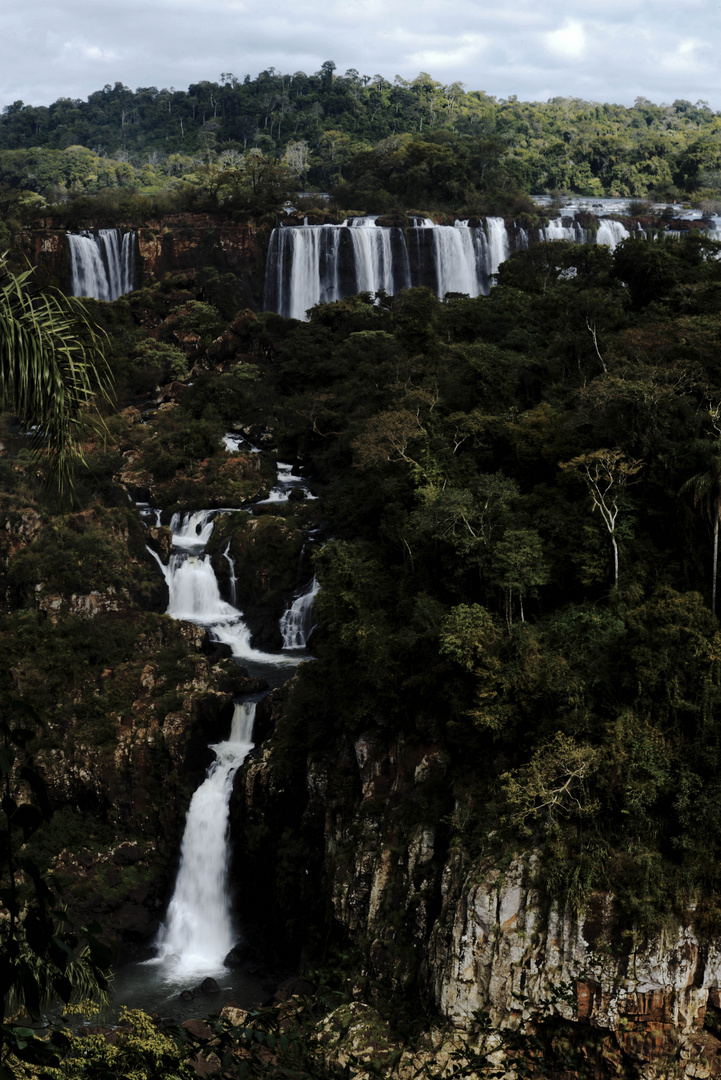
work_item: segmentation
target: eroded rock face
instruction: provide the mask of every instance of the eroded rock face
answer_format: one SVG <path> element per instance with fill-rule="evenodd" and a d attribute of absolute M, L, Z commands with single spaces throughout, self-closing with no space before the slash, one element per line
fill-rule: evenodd
<path fill-rule="evenodd" d="M 417 993 L 464 1038 L 473 1038 L 475 1013 L 487 1014 L 496 1032 L 535 1032 L 560 1046 L 564 1039 L 586 1060 L 590 1076 L 661 1076 L 673 1067 L 675 1075 L 698 1078 L 721 1074 L 718 1032 L 707 1029 L 721 1009 L 721 946 L 684 926 L 632 947 L 620 931 L 612 896 L 595 893 L 580 918 L 554 907 L 545 912 L 535 884 L 540 869 L 534 855 L 519 858 L 503 871 L 465 856 L 459 847 L 449 846 L 443 819 L 453 806 L 446 780 L 448 763 L 442 747 L 389 736 L 381 727 L 368 731 L 340 751 L 309 752 L 301 766 L 303 789 L 295 787 L 292 815 L 287 807 L 291 783 L 281 749 L 284 721 L 281 707 L 244 776 L 243 799 L 246 825 L 260 812 L 273 834 L 277 858 L 285 858 L 283 827 L 287 843 L 295 848 L 323 821 L 321 882 L 336 921 L 363 957 L 359 1001 L 374 983 L 395 994 Z"/>
<path fill-rule="evenodd" d="M 498 1026 L 527 1020 L 540 1011 L 624 1033 L 632 1022 L 672 1027 L 678 1036 L 691 1035 L 702 1025 L 710 990 L 717 994 L 721 981 L 721 950 L 716 942 L 701 942 L 691 929 L 683 927 L 627 951 L 620 947 L 615 932 L 612 897 L 598 893 L 579 919 L 554 907 L 544 917 L 538 895 L 529 882 L 534 873 L 534 859 L 517 860 L 502 874 L 475 864 L 465 868 L 457 854 L 447 862 L 443 876 L 443 908 L 433 930 L 430 945 L 434 993 L 444 1015 L 464 1027 L 478 1008 L 488 1012 Z"/>
<path fill-rule="evenodd" d="M 244 304 L 258 310 L 262 308 L 267 236 L 253 225 L 242 226 L 206 215 L 181 214 L 162 219 L 137 230 L 137 261 L 136 288 L 144 281 L 155 281 L 170 273 L 193 273 L 206 267 L 236 274 L 243 287 Z M 69 290 L 70 268 L 65 228 L 53 228 L 49 219 L 45 226 L 20 230 L 16 242 L 33 266 L 39 267 L 44 277 L 54 280 Z M 120 228 L 136 229 L 134 223 L 130 222 Z M 103 227 L 102 221 L 96 227 Z"/>

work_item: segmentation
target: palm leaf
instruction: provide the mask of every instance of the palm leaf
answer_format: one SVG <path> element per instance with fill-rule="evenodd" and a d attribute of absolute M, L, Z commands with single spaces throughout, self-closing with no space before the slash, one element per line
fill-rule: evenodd
<path fill-rule="evenodd" d="M 104 425 L 97 410 L 90 408 L 96 400 L 110 401 L 113 381 L 103 350 L 99 329 L 92 326 L 81 303 L 58 292 L 32 293 L 31 288 L 32 271 L 14 274 L 6 269 L 0 281 L 0 407 L 17 413 L 25 431 L 32 434 L 33 449 L 40 454 L 50 453 L 51 476 L 56 476 L 61 491 L 71 486 L 74 467 L 83 461 L 82 442 L 92 430 L 102 429 Z"/>

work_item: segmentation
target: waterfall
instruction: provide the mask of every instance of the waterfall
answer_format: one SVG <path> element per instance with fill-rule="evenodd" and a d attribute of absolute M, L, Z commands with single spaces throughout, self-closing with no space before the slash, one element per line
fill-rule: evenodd
<path fill-rule="evenodd" d="M 455 227 L 436 227 L 432 232 L 436 279 L 436 292 L 442 299 L 448 292 L 465 294 L 474 297 L 484 291 L 485 275 L 479 274 L 476 230 L 471 230 L 465 222 L 456 222 Z"/>
<path fill-rule="evenodd" d="M 505 223 L 503 218 L 488 217 L 486 221 L 486 227 L 489 251 L 489 264 L 488 271 L 489 277 L 497 274 L 500 264 L 507 259 L 510 251 L 509 241 Z"/>
<path fill-rule="evenodd" d="M 158 563 L 168 586 L 169 598 L 167 613 L 174 619 L 192 622 L 205 627 L 210 638 L 214 641 L 228 645 L 234 657 L 262 664 L 282 665 L 296 663 L 296 659 L 279 654 L 266 653 L 253 648 L 251 630 L 243 620 L 242 613 L 235 605 L 222 599 L 218 582 L 210 557 L 202 552 L 210 537 L 218 514 L 233 512 L 226 509 L 213 509 L 173 515 L 170 525 L 173 536 L 173 551 L 166 567 L 152 548 L 147 549 Z M 289 482 L 289 486 L 302 483 L 301 479 L 293 477 Z M 235 594 L 236 578 L 232 566 L 232 589 Z M 279 472 L 281 467 L 290 471 L 292 466 L 279 464 Z M 231 562 L 227 548 L 225 557 Z"/>
<path fill-rule="evenodd" d="M 169 589 L 169 602 L 167 613 L 174 619 L 194 622 L 207 626 L 239 618 L 241 613 L 221 598 L 217 580 L 209 555 L 187 555 L 183 553 L 173 553 L 170 558 L 167 577 Z"/>
<path fill-rule="evenodd" d="M 231 602 L 233 606 L 237 606 L 237 578 L 235 568 L 235 561 L 230 552 L 230 540 L 229 540 L 223 553 L 229 567 L 231 598 Z"/>
<path fill-rule="evenodd" d="M 283 636 L 283 649 L 304 649 L 315 625 L 312 620 L 314 600 L 319 590 L 315 575 L 310 583 L 293 601 L 280 620 L 280 631 Z"/>
<path fill-rule="evenodd" d="M 236 942 L 228 886 L 228 825 L 229 805 L 235 773 L 245 760 L 253 746 L 251 740 L 256 708 L 255 702 L 246 701 L 235 706 L 230 736 L 227 741 L 210 746 L 216 756 L 208 771 L 206 778 L 194 794 L 188 809 L 180 856 L 180 864 L 174 892 L 168 908 L 166 920 L 159 933 L 157 943 L 157 961 L 170 962 L 175 974 L 194 976 L 220 971 L 223 961 Z"/>
<path fill-rule="evenodd" d="M 128 232 L 123 235 L 119 229 L 100 229 L 96 235 L 89 232 L 77 234 L 68 233 L 71 269 L 71 287 L 72 295 L 111 301 L 131 291 L 134 286 L 135 232 Z"/>
<path fill-rule="evenodd" d="M 470 228 L 467 221 L 456 221 L 455 225 L 437 225 L 430 219 L 411 215 L 406 229 L 378 225 L 376 216 L 364 216 L 347 220 L 343 225 L 281 226 L 273 230 L 268 251 L 265 288 L 265 308 L 289 317 L 305 319 L 308 308 L 362 292 L 385 292 L 393 294 L 409 286 L 431 286 L 441 298 L 450 292 L 476 296 L 488 293 L 491 280 L 512 251 L 528 248 L 530 242 L 561 240 L 580 244 L 589 240 L 587 230 L 570 217 L 552 219 L 547 226 L 529 232 L 498 217 L 486 217 L 485 227 Z M 629 233 L 620 222 L 605 218 L 600 220 L 596 241 L 612 248 Z"/>
<path fill-rule="evenodd" d="M 184 514 L 177 513 L 172 516 L 170 526 L 173 537 L 173 544 L 177 547 L 205 547 L 213 531 L 215 518 L 220 511 L 214 510 L 203 510 Z"/>
<path fill-rule="evenodd" d="M 620 222 L 610 219 L 604 219 L 600 222 L 596 238 L 596 242 L 600 244 L 606 244 L 613 250 L 618 243 L 631 235 L 628 231 Z"/>
<path fill-rule="evenodd" d="M 548 241 L 557 241 L 557 240 L 582 243 L 586 241 L 586 232 L 574 221 L 570 225 L 564 226 L 562 217 L 549 221 L 549 225 L 544 228 L 539 230 L 541 240 Z"/>
<path fill-rule="evenodd" d="M 254 505 L 264 505 L 284 503 L 289 500 L 291 491 L 295 488 L 301 492 L 304 499 L 311 501 L 317 499 L 304 484 L 303 478 L 292 473 L 293 465 L 277 461 L 277 480 L 266 499 L 257 501 Z"/>

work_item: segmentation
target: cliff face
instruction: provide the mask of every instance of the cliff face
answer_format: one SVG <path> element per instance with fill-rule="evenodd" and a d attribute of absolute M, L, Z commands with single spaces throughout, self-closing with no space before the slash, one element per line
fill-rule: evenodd
<path fill-rule="evenodd" d="M 236 825 L 245 831 L 244 874 L 259 872 L 258 886 L 268 904 L 280 903 L 279 922 L 283 919 L 284 894 L 278 880 L 278 865 L 305 858 L 293 899 L 294 920 L 300 910 L 335 922 L 363 958 L 355 997 L 374 1005 L 379 989 L 392 995 L 416 995 L 464 1038 L 472 1038 L 478 1012 L 486 1013 L 495 1031 L 529 1035 L 557 1050 L 560 1041 L 582 1059 L 587 1076 L 667 1075 L 702 1077 L 721 1073 L 721 1045 L 715 1034 L 721 999 L 721 948 L 689 927 L 678 927 L 637 945 L 619 927 L 612 895 L 595 894 L 578 917 L 554 907 L 545 911 L 537 887 L 540 864 L 534 855 L 516 859 L 503 871 L 469 857 L 450 839 L 443 819 L 453 807 L 447 783 L 448 760 L 441 747 L 389 739 L 382 731 L 370 732 L 334 752 L 310 752 L 294 774 L 282 747 L 288 735 L 281 709 L 275 708 L 275 724 L 245 772 L 243 792 L 236 792 Z M 275 858 L 270 866 L 247 841 L 262 819 Z"/>
<path fill-rule="evenodd" d="M 192 273 L 209 266 L 222 273 L 233 273 L 241 282 L 248 306 L 256 310 L 262 309 L 267 234 L 253 226 L 243 226 L 221 222 L 211 217 L 199 215 L 179 215 L 138 230 L 139 281 L 157 280 L 170 273 Z"/>
<path fill-rule="evenodd" d="M 164 218 L 137 230 L 136 287 L 159 279 L 168 274 L 180 273 L 193 275 L 204 267 L 214 269 L 221 273 L 232 273 L 238 280 L 246 306 L 261 310 L 263 303 L 265 259 L 268 236 L 253 225 L 242 226 L 203 215 L 186 214 Z M 65 229 L 57 229 L 46 222 L 39 227 L 22 229 L 16 236 L 16 245 L 32 266 L 38 267 L 42 281 L 53 281 L 66 291 L 70 291 L 70 262 Z M 124 231 L 137 228 L 132 222 L 120 226 Z"/>

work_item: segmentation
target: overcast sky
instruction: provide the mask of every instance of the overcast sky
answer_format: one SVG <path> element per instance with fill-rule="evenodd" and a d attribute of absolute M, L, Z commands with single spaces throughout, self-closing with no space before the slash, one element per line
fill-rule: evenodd
<path fill-rule="evenodd" d="M 3 0 L 0 15 L 0 107 L 19 100 L 35 105 L 48 104 L 61 96 L 83 99 L 106 84 L 121 81 L 132 89 L 144 86 L 184 88 L 200 79 L 217 80 L 222 72 L 253 77 L 271 65 L 281 73 L 316 72 L 325 60 L 335 61 L 338 75 L 353 67 L 362 74 L 412 78 L 423 70 L 442 83 L 454 82 L 504 98 L 514 94 L 524 100 L 545 100 L 558 94 L 629 105 L 640 95 L 657 103 L 701 99 L 721 111 L 721 0 L 551 0 L 543 5 L 537 0 L 333 0 L 114 0 L 37 0 L 33 3 Z"/>

